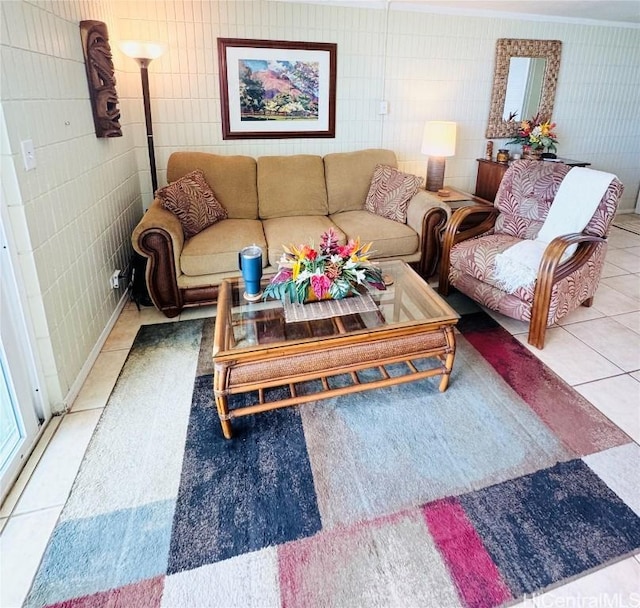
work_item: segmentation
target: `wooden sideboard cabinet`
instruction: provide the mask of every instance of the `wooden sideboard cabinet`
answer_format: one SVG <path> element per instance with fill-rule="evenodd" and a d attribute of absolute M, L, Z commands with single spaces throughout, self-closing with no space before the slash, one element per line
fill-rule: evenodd
<path fill-rule="evenodd" d="M 508 168 L 507 164 L 497 162 L 484 159 L 477 159 L 478 165 L 476 185 L 475 192 L 475 196 L 491 202 L 494 201 L 500 184 L 505 172 Z"/>
<path fill-rule="evenodd" d="M 477 159 L 478 166 L 475 196 L 490 202 L 494 201 L 500 184 L 505 173 L 509 166 L 508 164 L 495 162 L 497 161 L 482 159 Z M 560 162 L 568 165 L 578 167 L 585 167 L 591 164 L 587 162 L 561 158 L 552 162 Z M 550 162 L 552 161 L 538 161 L 541 162 Z"/>

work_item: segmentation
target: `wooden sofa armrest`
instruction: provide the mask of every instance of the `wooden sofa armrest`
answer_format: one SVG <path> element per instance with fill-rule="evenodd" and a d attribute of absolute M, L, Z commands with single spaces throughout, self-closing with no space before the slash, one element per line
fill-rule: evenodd
<path fill-rule="evenodd" d="M 177 316 L 183 306 L 182 297 L 177 282 L 180 265 L 180 256 L 184 243 L 184 235 L 181 224 L 176 216 L 162 207 L 157 198 L 144 215 L 134 230 L 132 236 L 132 245 L 136 251 L 147 258 L 146 279 L 149 294 L 156 307 L 169 317 Z"/>
<path fill-rule="evenodd" d="M 452 215 L 445 228 L 442 238 L 442 250 L 440 261 L 438 292 L 443 295 L 448 295 L 449 289 L 449 275 L 450 253 L 453 246 L 462 241 L 484 234 L 493 228 L 499 212 L 497 208 L 484 204 L 478 204 L 457 209 Z M 476 216 L 480 221 L 462 231 L 461 226 L 472 216 Z"/>
<path fill-rule="evenodd" d="M 449 206 L 441 202 L 434 202 L 424 191 L 420 191 L 408 202 L 407 213 L 407 224 L 419 234 L 421 256 L 417 270 L 422 277 L 428 278 L 435 272 L 440 252 L 440 235 L 443 228 L 451 214 Z"/>
<path fill-rule="evenodd" d="M 574 233 L 557 237 L 551 241 L 545 250 L 539 266 L 535 288 L 528 339 L 529 343 L 538 348 L 543 348 L 549 308 L 554 284 L 555 284 L 581 267 L 590 259 L 597 249 L 599 244 L 606 243 L 606 239 L 580 233 Z M 566 260 L 561 260 L 567 248 L 575 244 L 579 245 L 573 255 Z"/>

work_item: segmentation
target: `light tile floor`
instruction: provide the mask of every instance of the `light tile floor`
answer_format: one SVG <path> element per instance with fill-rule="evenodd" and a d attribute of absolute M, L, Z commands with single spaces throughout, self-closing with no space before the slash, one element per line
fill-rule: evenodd
<path fill-rule="evenodd" d="M 167 322 L 166 318 L 150 307 L 138 311 L 131 302 L 122 312 L 70 412 L 50 423 L 14 488 L 0 509 L 0 558 L 2 566 L 0 577 L 0 607 L 7 608 L 20 606 L 27 593 L 53 528 L 69 493 L 83 455 L 140 325 Z M 640 442 L 640 236 L 614 227 L 612 231 L 603 279 L 592 308 L 580 308 L 548 331 L 544 350 L 540 351 L 526 344 L 527 325 L 495 313 L 491 313 L 502 325 L 546 364 L 632 437 L 636 442 Z M 640 605 L 640 555 L 636 555 L 577 579 L 557 589 L 521 602 L 519 606 L 535 607 L 591 606 L 595 607 Z M 215 313 L 215 307 L 187 311 L 173 320 L 210 316 Z"/>

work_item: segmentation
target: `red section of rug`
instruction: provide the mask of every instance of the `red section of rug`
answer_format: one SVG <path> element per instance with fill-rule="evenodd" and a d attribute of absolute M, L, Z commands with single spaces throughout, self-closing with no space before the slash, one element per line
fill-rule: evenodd
<path fill-rule="evenodd" d="M 159 576 L 132 584 L 85 596 L 71 599 L 58 603 L 50 605 L 46 608 L 160 608 L 164 586 L 164 576 Z"/>
<path fill-rule="evenodd" d="M 630 438 L 569 385 L 548 368 L 503 328 L 497 327 L 483 330 L 463 332 L 464 336 L 538 415 L 576 456 L 582 456 L 631 442 Z"/>
<path fill-rule="evenodd" d="M 499 605 L 514 598 L 492 559 L 485 549 L 481 539 L 456 498 L 448 498 L 429 503 L 422 508 L 428 528 L 442 555 L 453 578 L 463 603 L 470 608 L 486 608 Z"/>

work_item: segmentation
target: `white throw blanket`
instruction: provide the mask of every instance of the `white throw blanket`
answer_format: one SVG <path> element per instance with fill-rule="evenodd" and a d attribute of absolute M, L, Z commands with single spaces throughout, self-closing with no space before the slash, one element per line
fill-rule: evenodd
<path fill-rule="evenodd" d="M 528 287 L 535 282 L 542 257 L 547 246 L 554 238 L 567 234 L 582 232 L 594 214 L 610 183 L 616 176 L 612 174 L 585 168 L 577 167 L 568 172 L 559 187 L 546 219 L 535 240 L 525 240 L 514 245 L 495 257 L 495 277 L 499 285 L 507 292 L 513 293 L 520 287 Z M 575 245 L 566 249 L 563 260 L 569 258 L 576 249 Z"/>

